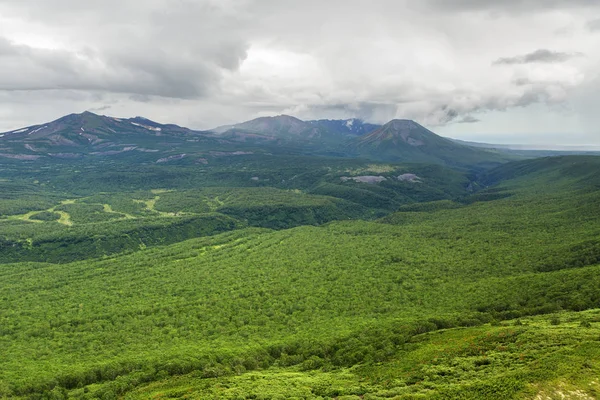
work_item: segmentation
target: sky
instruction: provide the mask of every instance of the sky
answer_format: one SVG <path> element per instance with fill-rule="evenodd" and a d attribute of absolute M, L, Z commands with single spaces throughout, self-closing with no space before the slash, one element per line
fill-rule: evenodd
<path fill-rule="evenodd" d="M 265 116 L 288 114 L 303 119 L 343 119 L 356 117 L 378 124 L 397 118 L 412 119 L 445 136 L 484 142 L 600 146 L 600 0 L 147 0 L 0 0 L 0 132 L 53 120 L 67 114 L 87 111 L 119 117 L 143 116 L 164 123 L 175 123 L 195 129 L 206 129 Z"/>

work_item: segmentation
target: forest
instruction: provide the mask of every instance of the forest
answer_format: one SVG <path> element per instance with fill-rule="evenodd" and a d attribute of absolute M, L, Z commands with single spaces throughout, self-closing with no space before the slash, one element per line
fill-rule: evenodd
<path fill-rule="evenodd" d="M 515 161 L 485 170 L 456 169 L 437 165 L 384 163 L 358 159 L 248 154 L 213 165 L 130 166 L 118 162 L 91 164 L 72 160 L 45 165 L 7 162 L 0 174 L 0 399 L 399 399 L 598 398 L 600 392 L 600 157 L 568 156 Z M 353 179 L 367 176 L 386 178 L 375 183 Z M 418 179 L 397 179 L 404 174 L 415 175 Z"/>

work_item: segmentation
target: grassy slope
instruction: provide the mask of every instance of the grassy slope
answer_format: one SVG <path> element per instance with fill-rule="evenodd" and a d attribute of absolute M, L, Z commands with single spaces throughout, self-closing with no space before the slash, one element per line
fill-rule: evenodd
<path fill-rule="evenodd" d="M 100 260 L 60 265 L 30 263 L 0 266 L 0 395 L 28 395 L 67 387 L 73 396 L 110 398 L 146 382 L 193 371 L 207 378 L 274 366 L 301 365 L 304 370 L 324 366 L 326 370 L 359 365 L 368 368 L 393 359 L 416 334 L 446 327 L 475 325 L 488 321 L 568 309 L 574 311 L 600 306 L 600 286 L 597 244 L 600 235 L 598 197 L 594 174 L 587 174 L 595 159 L 586 160 L 582 168 L 577 163 L 584 159 L 568 159 L 541 172 L 508 181 L 491 194 L 503 194 L 498 199 L 425 212 L 400 212 L 387 217 L 382 223 L 357 221 L 331 223 L 321 227 L 301 227 L 277 232 L 255 229 L 243 230 Z M 518 377 L 518 392 L 528 382 L 547 378 Z"/>
<path fill-rule="evenodd" d="M 597 342 L 600 332 L 600 310 L 577 313 L 563 313 L 553 316 L 525 318 L 492 325 L 441 330 L 414 336 L 384 362 L 345 368 L 317 368 L 308 370 L 303 366 L 283 367 L 277 366 L 267 370 L 215 378 L 203 378 L 196 373 L 161 381 L 141 387 L 126 395 L 125 399 L 172 399 L 176 398 L 199 399 L 287 399 L 292 398 L 311 399 L 334 398 L 352 400 L 365 399 L 444 398 L 479 399 L 538 398 L 543 399 L 562 398 L 593 399 L 600 395 L 600 384 L 597 378 L 600 373 L 600 347 Z"/>

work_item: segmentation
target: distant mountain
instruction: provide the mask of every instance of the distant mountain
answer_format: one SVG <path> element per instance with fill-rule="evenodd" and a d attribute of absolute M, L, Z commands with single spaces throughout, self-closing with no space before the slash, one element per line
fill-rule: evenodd
<path fill-rule="evenodd" d="M 401 162 L 414 162 L 444 164 L 459 166 L 493 164 L 507 161 L 509 157 L 487 149 L 478 149 L 456 143 L 452 140 L 441 137 L 415 122 L 411 120 L 395 119 L 368 134 L 353 139 L 348 146 L 350 150 L 362 156 L 388 161 Z"/>
<path fill-rule="evenodd" d="M 71 114 L 48 123 L 0 133 L 0 159 L 36 160 L 42 158 L 73 158 L 127 155 L 130 162 L 182 163 L 191 162 L 208 162 L 206 157 L 260 153 L 320 155 L 340 157 L 359 157 L 382 161 L 431 163 L 453 166 L 492 166 L 515 157 L 495 150 L 469 147 L 441 137 L 413 121 L 407 120 L 393 120 L 382 126 L 371 124 L 358 119 L 305 121 L 286 115 L 263 117 L 233 125 L 223 126 L 205 132 L 193 130 L 173 124 L 162 124 L 140 117 L 124 119 L 84 112 L 80 114 Z"/>
<path fill-rule="evenodd" d="M 344 140 L 345 134 L 322 125 L 311 121 L 303 121 L 297 118 L 286 115 L 281 115 L 272 117 L 262 117 L 241 123 L 232 125 L 220 126 L 210 131 L 224 138 L 241 141 L 295 142 L 299 144 L 319 144 L 336 142 L 339 143 Z"/>
<path fill-rule="evenodd" d="M 201 133 L 172 124 L 161 124 L 142 117 L 123 119 L 113 117 L 97 115 L 90 112 L 85 112 L 80 114 L 71 114 L 48 123 L 19 129 L 0 134 L 0 156 L 28 160 L 32 160 L 42 157 L 77 158 L 87 154 L 96 155 L 111 155 L 135 150 L 142 152 L 157 152 L 171 148 L 175 145 L 184 143 L 187 138 L 196 137 Z"/>
<path fill-rule="evenodd" d="M 381 127 L 381 125 L 368 123 L 356 118 L 344 120 L 332 120 L 326 119 L 306 121 L 316 126 L 321 127 L 329 131 L 350 136 L 354 135 L 359 136 L 369 133 Z"/>

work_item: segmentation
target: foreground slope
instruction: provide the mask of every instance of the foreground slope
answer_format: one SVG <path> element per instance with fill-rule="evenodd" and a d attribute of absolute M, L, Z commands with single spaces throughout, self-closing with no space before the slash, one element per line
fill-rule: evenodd
<path fill-rule="evenodd" d="M 255 371 L 229 376 L 206 378 L 196 372 L 146 385 L 127 394 L 125 399 L 169 398 L 210 399 L 265 398 L 291 398 L 314 399 L 332 398 L 353 400 L 364 399 L 374 400 L 427 398 L 494 399 L 526 398 L 535 399 L 553 399 L 566 398 L 590 400 L 600 396 L 600 384 L 597 380 L 600 370 L 600 347 L 597 342 L 600 331 L 600 309 L 584 312 L 566 312 L 551 316 L 537 316 L 474 327 L 448 329 L 415 335 L 395 354 L 382 362 L 345 368 L 319 368 L 318 360 L 310 359 L 303 364 L 287 367 L 283 364 L 265 371 Z"/>
<path fill-rule="evenodd" d="M 295 364 L 306 378 L 351 367 L 361 383 L 360 392 L 338 393 L 333 380 L 302 381 L 322 398 L 377 393 L 389 376 L 400 374 L 403 382 L 395 382 L 407 390 L 386 397 L 413 395 L 431 374 L 452 377 L 452 382 L 437 381 L 436 385 L 452 385 L 445 397 L 458 398 L 473 382 L 444 368 L 460 366 L 462 355 L 471 354 L 468 364 L 501 376 L 479 391 L 475 386 L 469 398 L 491 398 L 506 387 L 511 397 L 525 396 L 534 384 L 552 391 L 554 375 L 510 373 L 511 359 L 488 352 L 517 342 L 517 348 L 509 350 L 531 371 L 547 354 L 517 350 L 546 340 L 530 334 L 506 337 L 507 332 L 490 328 L 490 335 L 503 335 L 501 340 L 485 342 L 486 330 L 472 331 L 477 341 L 446 353 L 438 371 L 434 357 L 402 359 L 404 352 L 427 350 L 416 335 L 426 332 L 564 310 L 578 311 L 600 306 L 599 188 L 595 179 L 600 169 L 599 159 L 574 157 L 541 161 L 536 166 L 526 162 L 504 167 L 515 174 L 495 171 L 499 183 L 461 203 L 446 201 L 430 203 L 424 210 L 405 209 L 377 222 L 355 221 L 335 222 L 319 227 L 304 226 L 280 231 L 253 228 L 108 258 L 57 265 L 45 263 L 21 263 L 0 265 L 0 396 L 40 398 L 44 393 L 75 398 L 114 398 L 146 383 L 190 372 L 206 379 Z M 589 346 L 576 350 L 592 372 L 598 370 L 597 336 L 581 336 Z M 221 385 L 225 381 L 204 379 L 192 384 L 192 391 Z M 429 384 L 421 394 L 435 398 L 444 389 Z M 574 380 L 574 389 L 592 397 L 592 389 Z M 569 354 L 555 362 L 566 366 Z M 592 316 L 587 322 L 594 328 L 598 322 Z M 168 398 L 185 397 L 179 391 Z"/>

